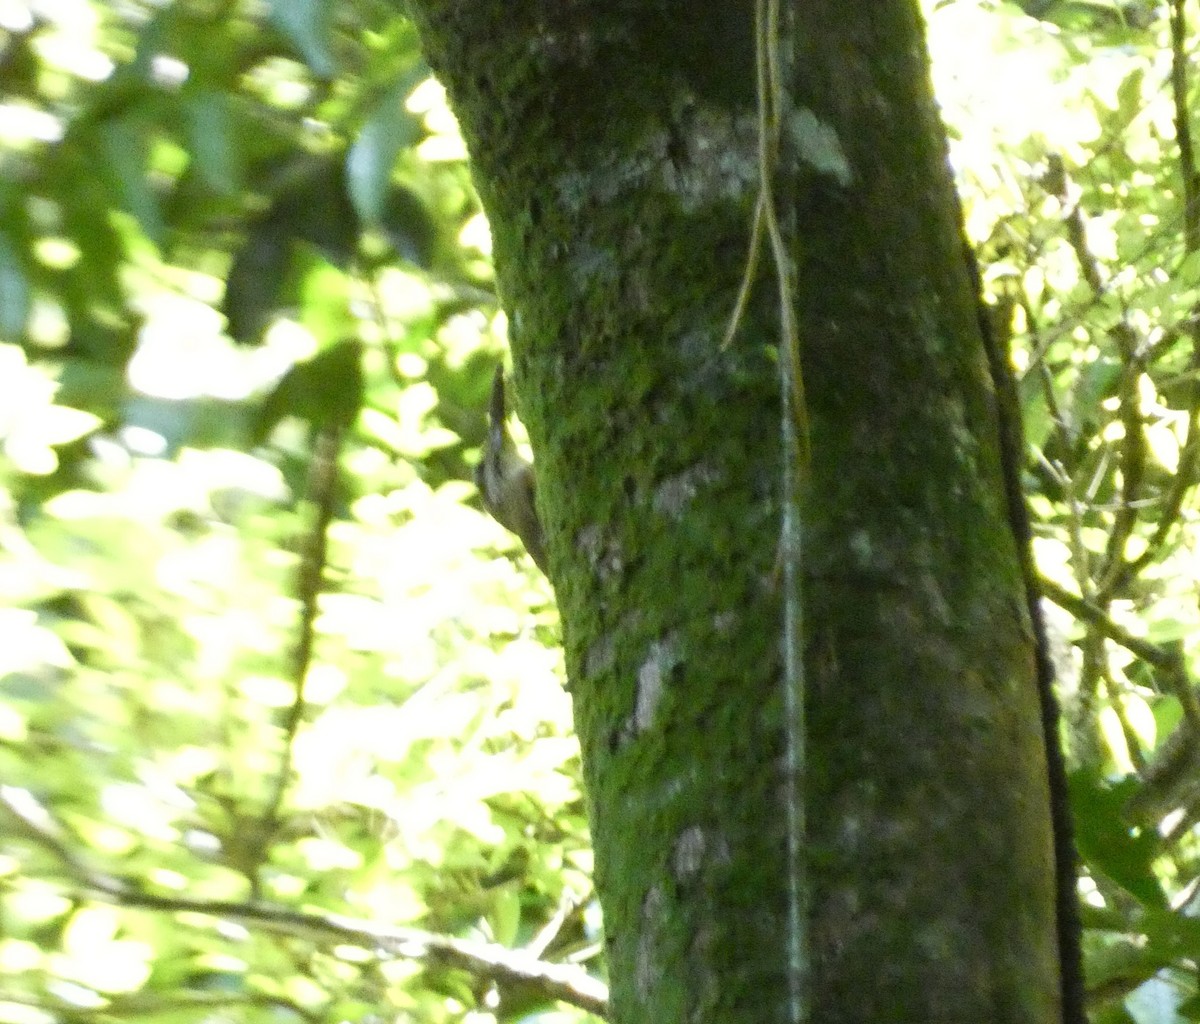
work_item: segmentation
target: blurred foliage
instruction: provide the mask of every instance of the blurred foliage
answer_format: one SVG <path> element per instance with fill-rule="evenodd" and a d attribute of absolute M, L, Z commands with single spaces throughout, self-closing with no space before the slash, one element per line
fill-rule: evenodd
<path fill-rule="evenodd" d="M 522 983 L 493 963 L 501 946 L 602 977 L 578 764 L 549 589 L 509 538 L 479 512 L 470 473 L 482 435 L 487 386 L 506 334 L 492 285 L 489 240 L 454 122 L 396 5 L 378 0 L 0 0 L 0 1021 L 33 1024 L 82 1019 L 308 1021 L 580 1019 L 542 980 Z M 994 318 L 1021 375 L 1038 558 L 1056 631 L 1084 881 L 1089 981 L 1096 1022 L 1199 1020 L 1200 718 L 1193 686 L 1200 664 L 1195 482 L 1200 451 L 1200 218 L 1200 183 L 1183 124 L 1195 127 L 1197 26 L 1183 24 L 1180 3 L 944 0 L 928 4 L 937 88 Z"/>
<path fill-rule="evenodd" d="M 503 353 L 504 324 L 494 296 L 486 232 L 454 121 L 420 57 L 412 27 L 384 2 L 0 2 L 0 338 L 0 910 L 0 1020 L 33 1024 L 59 1020 L 451 1020 L 482 1011 L 504 1019 L 583 1016 L 487 965 L 500 947 L 523 948 L 552 962 L 594 961 L 599 936 L 577 762 L 550 591 L 501 529 L 477 511 L 471 479 L 492 368 Z M 430 954 L 419 940 L 427 933 L 467 944 Z"/>
<path fill-rule="evenodd" d="M 967 209 L 968 231 L 980 251 L 994 328 L 1010 343 L 1020 382 L 1029 453 L 1028 476 L 1045 607 L 1056 633 L 1078 846 L 1085 863 L 1086 965 L 1094 1022 L 1200 1020 L 1200 928 L 1195 897 L 1200 880 L 1200 712 L 1194 683 L 1200 670 L 1199 531 L 1195 493 L 1200 445 L 1200 177 L 1193 148 L 1200 94 L 1193 58 L 1200 43 L 1200 13 L 1184 4 L 1105 3 L 1023 2 L 1027 18 L 1000 4 L 942 3 L 930 17 L 935 80 L 952 132 L 951 150 Z"/>

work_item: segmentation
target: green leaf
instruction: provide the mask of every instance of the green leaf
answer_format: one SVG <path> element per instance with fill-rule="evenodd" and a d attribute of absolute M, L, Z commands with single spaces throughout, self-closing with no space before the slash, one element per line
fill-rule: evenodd
<path fill-rule="evenodd" d="M 186 120 L 189 142 L 196 168 L 202 180 L 214 191 L 223 195 L 236 195 L 242 189 L 242 173 L 239 144 L 230 114 L 227 96 L 218 90 L 195 89 L 188 92 L 182 102 Z"/>
<path fill-rule="evenodd" d="M 428 75 L 428 68 L 421 63 L 385 95 L 361 129 L 347 156 L 346 165 L 349 195 L 363 221 L 376 224 L 383 220 L 391 187 L 392 171 L 400 151 L 416 144 L 424 134 L 422 120 L 405 110 L 405 103 L 413 88 Z"/>
<path fill-rule="evenodd" d="M 1144 104 L 1142 97 L 1142 88 L 1145 75 L 1145 69 L 1139 66 L 1134 68 L 1122 81 L 1117 90 L 1117 110 L 1122 127 L 1126 126 L 1143 111 Z"/>
<path fill-rule="evenodd" d="M 1093 1024 L 1139 1024 L 1136 1018 L 1132 1016 L 1123 1002 L 1113 1002 L 1098 1008 L 1094 1011 L 1089 1012 L 1089 1021 Z"/>
<path fill-rule="evenodd" d="M 308 252 L 301 253 L 299 262 L 308 257 L 307 265 L 302 267 L 297 297 L 299 304 L 299 321 L 317 340 L 322 347 L 356 333 L 358 321 L 351 309 L 351 283 L 347 273 Z"/>
<path fill-rule="evenodd" d="M 165 227 L 158 200 L 151 186 L 147 171 L 147 127 L 134 117 L 108 120 L 99 131 L 108 174 L 123 206 L 135 219 L 148 239 L 161 248 L 165 241 Z"/>
<path fill-rule="evenodd" d="M 0 231 L 0 340 L 15 341 L 23 335 L 30 308 L 30 292 L 29 283 L 17 247 L 8 233 Z"/>
<path fill-rule="evenodd" d="M 415 193 L 401 186 L 391 189 L 379 226 L 399 257 L 424 269 L 430 269 L 436 250 L 437 226 L 424 203 Z"/>
<path fill-rule="evenodd" d="M 346 193 L 346 176 L 342 161 L 332 157 L 298 160 L 268 214 L 254 223 L 228 274 L 223 308 L 232 338 L 243 344 L 257 344 L 278 306 L 283 287 L 293 266 L 294 240 L 307 242 L 336 267 L 348 267 L 356 253 L 360 231 L 359 219 Z M 299 296 L 306 306 L 311 305 L 311 296 Z M 319 336 L 326 341 L 330 333 L 324 330 Z"/>
<path fill-rule="evenodd" d="M 176 10 L 172 4 L 157 10 L 139 31 L 137 46 L 132 60 L 122 66 L 118 71 L 119 75 L 137 79 L 147 82 L 152 81 L 154 58 L 166 48 L 167 35 Z"/>
<path fill-rule="evenodd" d="M 1102 355 L 1086 364 L 1079 373 L 1079 377 L 1072 396 L 1074 411 L 1080 419 L 1090 419 L 1099 415 L 1099 408 L 1102 402 L 1114 394 L 1120 379 L 1122 368 L 1119 361 L 1111 357 Z"/>
<path fill-rule="evenodd" d="M 1157 946 L 1165 956 L 1172 957 L 1182 956 L 1195 958 L 1200 955 L 1200 920 L 1188 917 L 1174 910 L 1164 908 L 1146 912 L 1141 920 L 1142 929 L 1152 948 Z"/>
<path fill-rule="evenodd" d="M 1144 942 L 1122 937 L 1115 938 L 1093 950 L 1089 949 L 1086 959 L 1086 972 L 1089 984 L 1094 988 L 1119 985 L 1127 990 L 1135 987 L 1154 975 L 1171 961 L 1147 948 Z"/>
<path fill-rule="evenodd" d="M 262 443 L 274 427 L 286 416 L 298 417 L 317 427 L 347 427 L 353 423 L 362 404 L 364 385 L 361 363 L 361 343 L 355 339 L 349 339 L 338 343 L 319 353 L 310 360 L 293 366 L 263 401 L 253 427 L 254 443 Z"/>
<path fill-rule="evenodd" d="M 1071 804 L 1075 819 L 1077 847 L 1089 869 L 1101 872 L 1130 893 L 1147 908 L 1164 908 L 1168 902 L 1160 884 L 1151 867 L 1160 850 L 1159 836 L 1151 829 L 1136 829 L 1125 823 L 1123 810 L 1138 783 L 1129 778 L 1114 784 L 1101 779 L 1094 770 L 1080 769 L 1071 774 L 1069 781 Z"/>
<path fill-rule="evenodd" d="M 361 229 L 358 215 L 348 195 L 346 172 L 343 159 L 331 155 L 299 163 L 285 188 L 279 193 L 272 212 L 272 218 L 295 237 L 308 242 L 318 249 L 331 263 L 344 268 L 351 262 L 356 252 Z"/>
<path fill-rule="evenodd" d="M 275 220 L 268 218 L 255 223 L 245 241 L 237 253 L 227 278 L 222 309 L 227 321 L 229 334 L 240 344 L 257 344 L 271 320 L 279 293 L 288 268 L 291 245 L 287 230 Z"/>
<path fill-rule="evenodd" d="M 331 10 L 331 0 L 271 0 L 271 19 L 285 34 L 302 56 L 314 74 L 323 79 L 332 78 L 338 70 L 330 48 Z"/>
<path fill-rule="evenodd" d="M 59 388 L 56 398 L 60 403 L 93 412 L 104 419 L 115 418 L 129 391 L 123 367 L 84 358 L 70 358 L 65 361 L 59 376 Z"/>
<path fill-rule="evenodd" d="M 1200 282 L 1200 250 L 1187 254 L 1181 262 L 1174 275 L 1179 286 L 1193 285 Z"/>
<path fill-rule="evenodd" d="M 209 398 L 170 399 L 138 395 L 127 401 L 121 410 L 126 427 L 139 427 L 159 435 L 165 443 L 165 453 L 174 456 L 184 447 L 195 448 L 221 447 L 235 449 L 243 445 L 249 433 L 250 412 L 246 403 Z"/>
<path fill-rule="evenodd" d="M 509 882 L 492 889 L 492 905 L 489 915 L 494 940 L 503 946 L 512 946 L 516 941 L 521 921 L 522 908 L 520 885 Z"/>

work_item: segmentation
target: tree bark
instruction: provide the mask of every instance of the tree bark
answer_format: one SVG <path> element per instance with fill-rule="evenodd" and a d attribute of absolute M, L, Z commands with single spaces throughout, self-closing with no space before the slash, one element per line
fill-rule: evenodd
<path fill-rule="evenodd" d="M 930 91 L 919 16 L 911 0 L 796 3 L 791 44 L 797 69 L 783 143 L 799 166 L 791 207 L 798 235 L 797 294 L 812 455 L 803 513 L 803 635 L 808 727 L 804 766 L 790 766 L 778 539 L 785 504 L 777 313 L 768 257 L 734 342 L 721 346 L 746 258 L 758 184 L 753 5 L 742 1 L 413 0 L 412 13 L 461 122 L 493 233 L 498 278 L 510 322 L 518 403 L 536 451 L 539 494 L 584 759 L 615 1021 L 708 1022 L 797 1019 L 801 981 L 815 1021 L 862 1024 L 879 1021 L 1048 1022 L 1060 1019 L 1053 857 L 1046 763 L 1020 560 L 1007 517 L 995 406 L 941 127 Z M 796 936 L 788 834 L 794 791 L 807 797 L 805 942 Z"/>

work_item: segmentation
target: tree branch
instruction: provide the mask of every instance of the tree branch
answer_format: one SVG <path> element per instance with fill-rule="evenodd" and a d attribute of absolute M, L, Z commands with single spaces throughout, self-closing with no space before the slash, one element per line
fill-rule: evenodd
<path fill-rule="evenodd" d="M 295 739 L 305 710 L 304 686 L 312 658 L 314 642 L 314 628 L 327 557 L 328 531 L 333 515 L 338 475 L 338 461 L 343 431 L 335 425 L 325 425 L 317 431 L 308 477 L 308 496 L 315 506 L 315 517 L 305 540 L 297 575 L 297 596 L 301 606 L 301 611 L 291 673 L 294 690 L 294 698 L 284 722 L 284 746 L 271 794 L 262 814 L 264 844 L 268 843 L 279 821 L 281 806 L 292 776 Z"/>
<path fill-rule="evenodd" d="M 1166 670 L 1175 668 L 1177 660 L 1170 651 L 1136 636 L 1112 620 L 1100 606 L 1069 591 L 1045 576 L 1038 576 L 1038 587 L 1042 595 L 1077 618 L 1096 628 L 1104 636 L 1130 651 L 1138 657 L 1155 667 Z"/>
<path fill-rule="evenodd" d="M 1039 575 L 1038 584 L 1041 594 L 1079 619 L 1093 626 L 1100 634 L 1118 644 L 1160 671 L 1170 690 L 1180 702 L 1186 724 L 1194 735 L 1200 736 L 1200 703 L 1188 678 L 1180 649 L 1158 645 L 1136 636 L 1112 620 L 1101 607 L 1072 593 L 1046 577 Z"/>
<path fill-rule="evenodd" d="M 63 830 L 28 792 L 12 787 L 0 787 L 0 806 L 17 825 L 17 834 L 46 849 L 59 860 L 82 891 L 79 896 L 89 895 L 124 907 L 172 913 L 192 913 L 236 922 L 270 932 L 318 941 L 348 944 L 396 958 L 412 959 L 428 965 L 461 969 L 481 980 L 532 987 L 548 998 L 571 1004 L 603 1018 L 607 1012 L 607 986 L 579 967 L 543 962 L 526 950 L 515 950 L 493 943 L 456 938 L 411 927 L 390 927 L 343 915 L 299 911 L 263 902 L 215 901 L 164 896 L 143 892 L 130 882 L 93 871 L 68 847 Z"/>
<path fill-rule="evenodd" d="M 232 993 L 208 992 L 190 992 L 182 996 L 157 998 L 138 995 L 106 997 L 103 1006 L 81 1006 L 58 1000 L 30 997 L 24 994 L 5 991 L 3 1001 L 40 1010 L 58 1020 L 92 1024 L 98 1019 L 123 1020 L 138 1016 L 156 1016 L 189 1011 L 198 1017 L 206 1014 L 219 1019 L 215 1011 L 231 1008 L 250 1006 L 284 1010 L 311 1024 L 321 1024 L 326 1019 L 320 1012 L 303 1006 L 291 999 L 262 992 Z"/>
<path fill-rule="evenodd" d="M 1200 250 L 1200 175 L 1191 133 L 1191 116 L 1188 97 L 1188 78 L 1192 60 L 1187 51 L 1187 24 L 1184 0 L 1171 0 L 1170 9 L 1171 50 L 1172 54 L 1171 81 L 1175 115 L 1176 139 L 1179 150 L 1179 161 L 1183 187 L 1185 242 L 1188 253 Z"/>
<path fill-rule="evenodd" d="M 1200 175 L 1191 130 L 1192 115 L 1188 97 L 1188 78 L 1191 59 L 1186 46 L 1187 24 L 1184 0 L 1171 0 L 1169 7 L 1172 64 L 1170 78 L 1175 114 L 1176 139 L 1179 152 L 1179 167 L 1182 180 L 1184 241 L 1185 255 L 1200 251 Z M 1128 576 L 1137 573 L 1155 558 L 1180 515 L 1184 498 L 1195 482 L 1200 463 L 1200 387 L 1193 384 L 1190 394 L 1186 432 L 1177 469 L 1163 504 L 1153 536 L 1142 554 L 1128 566 Z M 1194 307 L 1191 314 L 1184 322 L 1183 330 L 1191 342 L 1190 371 L 1200 370 L 1200 311 Z"/>

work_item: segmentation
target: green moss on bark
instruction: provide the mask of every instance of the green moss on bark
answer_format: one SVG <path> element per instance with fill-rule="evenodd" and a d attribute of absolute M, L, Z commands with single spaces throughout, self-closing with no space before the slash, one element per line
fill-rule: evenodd
<path fill-rule="evenodd" d="M 735 343 L 720 345 L 744 262 L 756 184 L 750 10 L 747 3 L 413 0 L 426 48 L 459 113 L 493 229 L 498 272 L 510 322 L 521 411 L 533 442 L 589 795 L 616 1021 L 782 1021 L 787 1016 L 785 750 L 780 658 L 782 612 L 775 575 L 781 484 L 780 412 L 770 276 L 765 270 Z M 1052 1021 L 1057 997 L 1048 811 L 1032 663 L 1015 550 L 1005 515 L 991 395 L 914 5 L 904 0 L 854 6 L 823 0 L 796 5 L 797 100 L 812 138 L 794 206 L 802 242 L 798 294 L 814 457 L 805 523 L 806 617 L 815 1020 Z"/>

